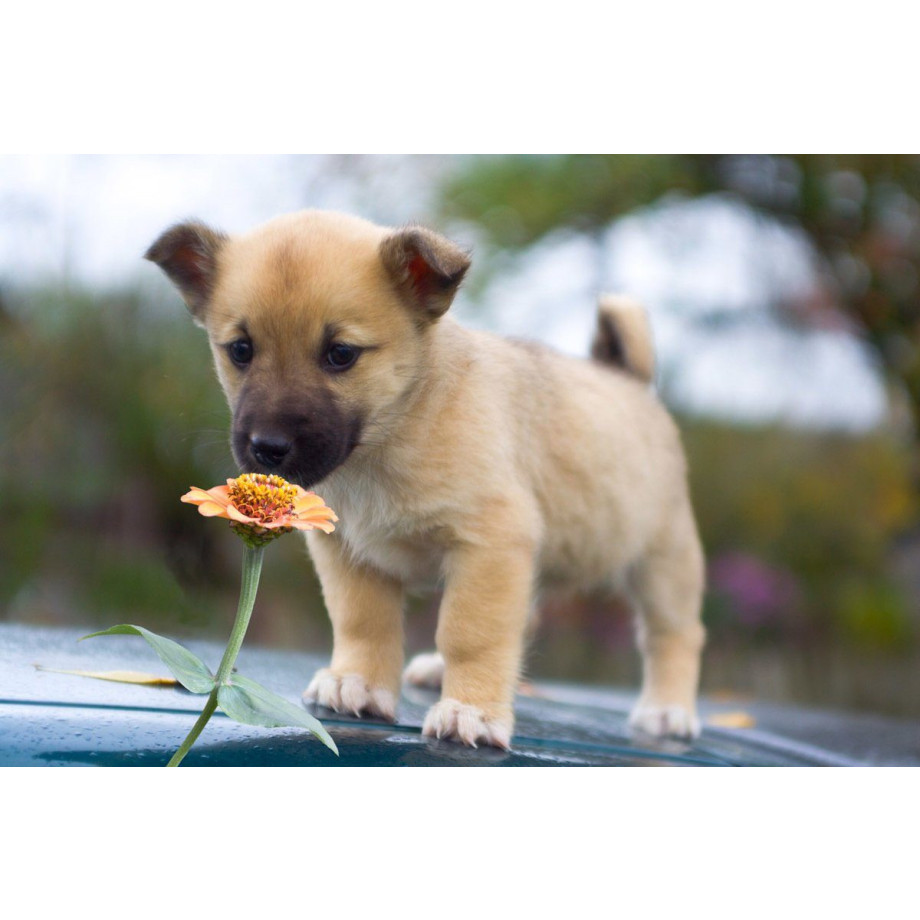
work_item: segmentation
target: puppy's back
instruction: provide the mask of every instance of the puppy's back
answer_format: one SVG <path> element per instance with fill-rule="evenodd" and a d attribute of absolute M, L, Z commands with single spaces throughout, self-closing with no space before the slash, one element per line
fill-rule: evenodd
<path fill-rule="evenodd" d="M 551 579 L 580 582 L 585 586 L 609 581 L 612 569 L 625 568 L 639 556 L 669 516 L 687 505 L 684 457 L 676 426 L 647 383 L 617 362 L 600 362 L 566 356 L 538 343 L 516 341 L 460 327 L 448 320 L 441 328 L 455 358 L 470 356 L 461 363 L 463 396 L 451 404 L 464 408 L 453 417 L 465 431 L 457 456 L 476 459 L 473 477 L 481 490 L 490 487 L 506 494 L 524 487 L 535 500 L 542 530 L 543 568 Z"/>

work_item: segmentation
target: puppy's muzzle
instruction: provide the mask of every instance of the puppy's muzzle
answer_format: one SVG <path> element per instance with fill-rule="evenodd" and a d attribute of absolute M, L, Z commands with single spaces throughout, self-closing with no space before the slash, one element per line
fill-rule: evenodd
<path fill-rule="evenodd" d="M 247 417 L 238 420 L 233 429 L 232 442 L 233 453 L 242 470 L 278 475 L 305 488 L 310 488 L 343 463 L 359 443 L 360 425 L 356 419 L 349 422 L 338 416 L 320 419 L 301 416 L 291 416 L 280 418 L 263 418 L 253 422 Z"/>

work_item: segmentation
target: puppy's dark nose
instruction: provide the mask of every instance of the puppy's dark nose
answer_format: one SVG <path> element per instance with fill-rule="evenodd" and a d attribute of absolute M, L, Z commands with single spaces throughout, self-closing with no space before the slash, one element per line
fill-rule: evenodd
<path fill-rule="evenodd" d="M 251 452 L 256 461 L 261 465 L 268 468 L 275 468 L 279 466 L 290 451 L 292 446 L 291 442 L 280 436 L 255 436 L 251 438 L 250 445 Z"/>

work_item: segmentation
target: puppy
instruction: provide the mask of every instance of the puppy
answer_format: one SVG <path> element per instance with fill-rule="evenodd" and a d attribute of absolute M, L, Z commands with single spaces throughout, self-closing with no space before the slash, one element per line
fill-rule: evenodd
<path fill-rule="evenodd" d="M 306 535 L 335 634 L 331 664 L 315 676 L 304 697 L 339 711 L 395 719 L 403 662 L 403 609 L 406 590 L 444 583 L 436 637 L 438 653 L 415 660 L 406 679 L 443 688 L 424 723 L 425 735 L 509 749 L 513 730 L 513 698 L 536 596 L 543 586 L 627 591 L 635 602 L 639 646 L 643 657 L 643 687 L 630 724 L 651 735 L 695 736 L 699 730 L 695 702 L 704 632 L 700 618 L 704 561 L 688 494 L 683 453 L 675 426 L 650 389 L 654 356 L 643 311 L 627 300 L 602 298 L 590 362 L 569 358 L 543 347 L 464 328 L 445 315 L 470 264 L 469 256 L 450 241 L 424 228 L 385 229 L 354 217 L 309 210 L 277 218 L 242 236 L 229 237 L 194 221 L 171 227 L 145 253 L 175 282 L 197 323 L 207 330 L 219 378 L 233 412 L 232 449 L 242 470 L 276 474 L 319 492 L 340 518 L 336 533 Z"/>

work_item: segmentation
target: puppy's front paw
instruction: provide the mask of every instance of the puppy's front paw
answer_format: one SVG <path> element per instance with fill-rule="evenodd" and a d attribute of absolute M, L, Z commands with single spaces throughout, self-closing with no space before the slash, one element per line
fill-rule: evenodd
<path fill-rule="evenodd" d="M 370 686 L 360 674 L 348 674 L 340 675 L 327 668 L 318 671 L 303 695 L 304 701 L 313 702 L 339 712 L 349 712 L 359 717 L 363 715 L 378 716 L 388 721 L 396 721 L 396 699 L 393 693 L 387 688 Z"/>
<path fill-rule="evenodd" d="M 403 673 L 403 681 L 411 685 L 431 689 L 440 689 L 445 668 L 443 656 L 437 652 L 417 654 L 410 662 Z"/>
<path fill-rule="evenodd" d="M 457 740 L 469 746 L 477 747 L 479 742 L 510 751 L 512 719 L 487 718 L 484 712 L 478 708 L 449 698 L 443 700 L 431 707 L 426 717 L 423 728 L 423 734 L 432 737 Z"/>
<path fill-rule="evenodd" d="M 700 723 L 694 711 L 678 704 L 662 704 L 644 703 L 640 701 L 633 710 L 629 718 L 629 727 L 635 731 L 655 737 L 672 737 L 690 739 L 698 737 L 700 733 Z"/>

